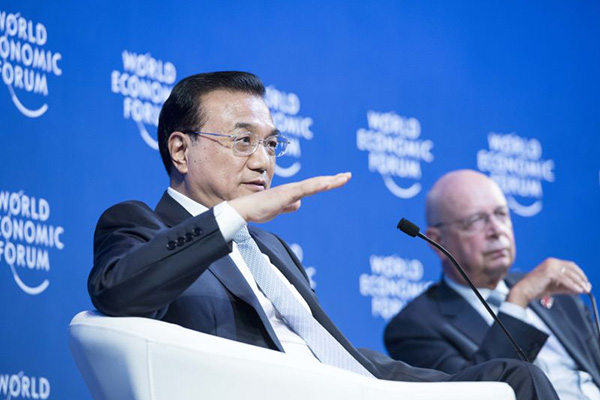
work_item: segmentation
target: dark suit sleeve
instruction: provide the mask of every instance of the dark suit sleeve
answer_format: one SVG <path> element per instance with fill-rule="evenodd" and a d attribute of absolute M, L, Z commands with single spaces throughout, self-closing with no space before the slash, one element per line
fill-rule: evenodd
<path fill-rule="evenodd" d="M 94 305 L 103 313 L 114 316 L 143 316 L 153 318 L 161 318 L 167 310 L 169 304 L 203 273 L 211 263 L 231 252 L 231 244 L 225 242 L 216 222 L 212 209 L 196 217 L 190 218 L 172 228 L 167 227 L 147 205 L 132 201 L 118 204 L 107 210 L 101 217 L 97 225 L 94 238 L 94 265 L 88 279 L 88 290 Z"/>
<path fill-rule="evenodd" d="M 498 358 L 519 358 L 499 326 L 495 322 L 486 332 L 480 346 L 478 345 L 465 334 L 431 310 L 421 310 L 415 313 L 411 310 L 395 317 L 386 328 L 384 340 L 387 350 L 393 358 L 401 360 L 418 367 L 432 368 L 453 374 L 470 366 Z M 506 314 L 500 313 L 499 317 L 508 330 L 519 344 L 529 359 L 534 360 L 548 336 L 534 327 L 527 324 Z"/>

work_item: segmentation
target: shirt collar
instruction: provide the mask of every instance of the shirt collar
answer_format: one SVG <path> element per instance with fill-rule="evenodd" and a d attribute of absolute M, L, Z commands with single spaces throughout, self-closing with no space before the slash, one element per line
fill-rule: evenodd
<path fill-rule="evenodd" d="M 475 293 L 471 290 L 469 286 L 462 285 L 454 281 L 450 278 L 444 274 L 443 278 L 446 284 L 452 289 L 458 293 L 466 300 L 471 304 L 475 304 L 479 302 Z M 509 293 L 509 289 L 504 280 L 500 280 L 495 289 L 493 289 L 499 292 L 499 293 L 507 295 Z M 483 297 L 486 299 L 490 296 L 491 290 L 487 288 L 477 288 Z"/>
<path fill-rule="evenodd" d="M 167 193 L 176 201 L 188 211 L 192 216 L 196 216 L 208 210 L 208 208 L 201 204 L 193 200 L 181 193 L 170 187 L 167 188 Z"/>

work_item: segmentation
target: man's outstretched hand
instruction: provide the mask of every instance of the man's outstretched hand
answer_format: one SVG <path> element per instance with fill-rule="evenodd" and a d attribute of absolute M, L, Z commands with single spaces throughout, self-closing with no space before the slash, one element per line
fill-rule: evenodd
<path fill-rule="evenodd" d="M 342 173 L 332 176 L 321 176 L 312 178 L 297 182 L 282 185 L 260 192 L 255 193 L 228 201 L 229 205 L 235 209 L 247 222 L 265 222 L 270 220 L 281 214 L 296 211 L 300 206 L 302 198 L 340 187 L 347 183 L 351 177 L 351 173 Z"/>

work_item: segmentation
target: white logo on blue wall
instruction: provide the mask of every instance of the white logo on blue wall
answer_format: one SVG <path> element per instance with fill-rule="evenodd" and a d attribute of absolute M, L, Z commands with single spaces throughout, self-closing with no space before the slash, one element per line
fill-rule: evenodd
<path fill-rule="evenodd" d="M 6 400 L 29 399 L 36 399 L 45 400 L 49 398 L 51 390 L 50 383 L 46 377 L 26 376 L 22 370 L 18 374 L 0 374 L 0 393 Z"/>
<path fill-rule="evenodd" d="M 490 132 L 488 136 L 488 149 L 480 149 L 477 154 L 477 164 L 480 171 L 489 173 L 490 177 L 496 181 L 506 195 L 509 207 L 518 215 L 528 217 L 538 214 L 543 209 L 543 182 L 553 183 L 555 179 L 554 171 L 555 163 L 553 159 L 542 159 L 543 146 L 538 139 L 521 137 L 513 133 L 505 134 Z"/>
<path fill-rule="evenodd" d="M 155 134 L 158 124 L 158 120 L 161 108 L 168 97 L 177 78 L 176 69 L 172 63 L 153 58 L 150 53 L 139 54 L 125 50 L 121 53 L 123 71 L 113 70 L 111 74 L 111 92 L 123 95 L 123 118 L 134 121 L 144 142 L 154 150 L 158 150 L 158 142 Z"/>
<path fill-rule="evenodd" d="M 275 174 L 281 177 L 287 178 L 295 175 L 301 170 L 301 144 L 303 140 L 312 140 L 314 135 L 311 129 L 313 123 L 313 119 L 305 116 L 299 115 L 300 107 L 300 99 L 296 93 L 280 91 L 272 85 L 266 88 L 265 101 L 270 110 L 275 125 L 290 142 L 285 155 L 276 159 Z"/>
<path fill-rule="evenodd" d="M 45 114 L 48 109 L 47 98 L 49 94 L 48 76 L 62 76 L 62 70 L 60 64 L 62 60 L 62 54 L 52 50 L 46 46 L 48 41 L 48 32 L 44 24 L 27 19 L 20 12 L 10 13 L 0 10 L 0 74 L 3 82 L 7 87 L 12 100 L 16 108 L 24 115 L 30 118 L 36 118 Z"/>
<path fill-rule="evenodd" d="M 370 266 L 370 273 L 362 273 L 359 278 L 359 286 L 360 294 L 371 299 L 371 312 L 373 317 L 380 317 L 387 320 L 397 314 L 404 306 L 428 287 L 433 282 L 423 280 L 424 270 L 421 260 L 404 258 L 394 255 L 371 255 L 369 260 Z"/>
<path fill-rule="evenodd" d="M 313 290 L 317 288 L 317 284 L 315 280 L 315 276 L 317 272 L 316 268 L 311 266 L 304 266 L 305 270 L 308 276 L 310 285 Z M 289 245 L 291 249 L 298 258 L 301 263 L 303 262 L 303 249 L 299 244 L 293 243 Z"/>
<path fill-rule="evenodd" d="M 30 295 L 37 295 L 45 291 L 50 284 L 49 275 L 51 270 L 50 255 L 49 251 L 53 249 L 61 250 L 65 247 L 62 238 L 64 227 L 48 224 L 51 213 L 50 205 L 47 200 L 26 195 L 23 191 L 15 192 L 0 191 L 0 265 L 7 265 L 17 286 L 24 292 Z"/>
<path fill-rule="evenodd" d="M 394 195 L 400 198 L 407 199 L 416 196 L 422 189 L 420 182 L 422 175 L 422 162 L 431 163 L 434 159 L 432 151 L 434 144 L 432 140 L 421 139 L 421 124 L 417 119 L 400 116 L 393 112 L 381 112 L 369 110 L 367 114 L 368 128 L 359 128 L 356 133 L 357 149 L 368 152 L 368 167 L 370 172 L 380 174 L 387 189 Z"/>

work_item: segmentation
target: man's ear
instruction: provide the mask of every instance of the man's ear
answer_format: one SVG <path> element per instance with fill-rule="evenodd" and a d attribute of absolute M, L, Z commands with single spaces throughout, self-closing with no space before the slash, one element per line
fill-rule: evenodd
<path fill-rule="evenodd" d="M 427 227 L 426 234 L 429 238 L 436 242 L 441 244 L 441 236 L 439 228 L 431 227 Z M 446 257 L 440 250 L 435 247 L 431 245 L 430 246 L 437 255 L 443 261 Z"/>
<path fill-rule="evenodd" d="M 180 174 L 186 174 L 188 171 L 188 149 L 191 143 L 189 136 L 179 131 L 176 131 L 171 133 L 168 140 L 168 148 L 171 158 L 173 166 Z"/>

